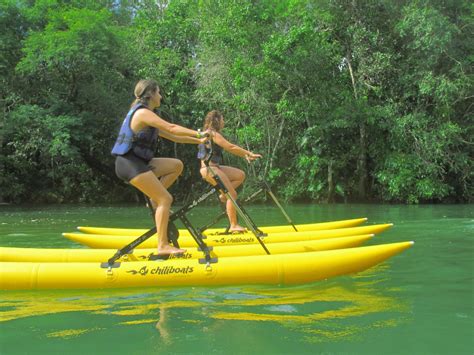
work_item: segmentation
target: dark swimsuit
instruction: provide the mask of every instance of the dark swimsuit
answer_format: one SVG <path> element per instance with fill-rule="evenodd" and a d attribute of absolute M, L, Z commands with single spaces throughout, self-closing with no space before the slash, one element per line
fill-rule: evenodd
<path fill-rule="evenodd" d="M 212 154 L 209 160 L 213 165 L 218 166 L 222 164 L 223 162 L 223 148 L 211 141 L 212 149 Z M 198 151 L 197 158 L 201 160 L 205 160 L 209 158 L 208 153 L 209 155 L 210 151 L 209 147 L 204 144 L 199 144 L 198 147 Z"/>
<path fill-rule="evenodd" d="M 139 157 L 132 150 L 125 154 L 126 155 L 117 156 L 115 162 L 115 171 L 117 176 L 124 181 L 128 182 L 137 176 L 141 174 L 154 169 L 154 167 L 150 166 L 149 162 Z"/>

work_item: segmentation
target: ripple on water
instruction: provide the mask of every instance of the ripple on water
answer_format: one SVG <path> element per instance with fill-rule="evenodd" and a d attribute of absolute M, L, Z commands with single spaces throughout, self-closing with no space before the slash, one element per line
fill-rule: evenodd
<path fill-rule="evenodd" d="M 243 293 L 241 294 L 235 293 L 237 294 L 230 293 L 232 294 L 228 294 L 224 295 L 224 299 L 229 300 L 249 300 L 263 298 L 265 297 L 258 295 L 247 294 Z"/>
<path fill-rule="evenodd" d="M 295 313 L 297 312 L 297 308 L 295 306 L 289 305 L 279 305 L 275 306 L 267 307 L 266 309 L 273 312 L 290 313 Z"/>

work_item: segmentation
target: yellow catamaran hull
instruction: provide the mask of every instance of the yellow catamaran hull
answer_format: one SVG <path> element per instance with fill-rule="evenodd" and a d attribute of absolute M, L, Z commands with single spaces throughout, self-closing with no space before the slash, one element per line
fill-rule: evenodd
<path fill-rule="evenodd" d="M 263 240 L 265 244 L 270 243 L 277 243 L 299 241 L 324 239 L 350 236 L 372 234 L 377 234 L 391 227 L 393 224 L 380 224 L 368 226 L 345 228 L 329 230 L 299 232 L 269 233 Z M 138 237 L 135 236 L 113 235 L 102 235 L 71 233 L 62 233 L 66 238 L 92 248 L 107 249 L 120 249 Z M 209 236 L 203 241 L 209 246 L 238 245 L 245 244 L 257 244 L 258 242 L 255 236 L 247 234 L 245 235 L 238 234 L 234 235 L 227 235 Z M 197 243 L 190 237 L 179 237 L 179 243 L 181 247 L 195 247 Z M 157 236 L 148 239 L 136 248 L 157 248 Z"/>
<path fill-rule="evenodd" d="M 357 226 L 367 221 L 367 218 L 359 218 L 355 219 L 343 220 L 337 221 L 295 225 L 298 232 L 335 229 L 353 227 Z M 111 228 L 79 226 L 78 230 L 84 233 L 90 234 L 138 236 L 143 234 L 148 230 L 144 229 Z M 293 232 L 294 230 L 291 225 L 281 225 L 279 226 L 271 226 L 259 227 L 259 229 L 266 233 L 270 233 Z M 221 234 L 225 232 L 225 228 L 211 228 L 213 229 L 208 229 L 202 234 L 207 235 Z M 184 229 L 179 229 L 180 236 L 190 236 L 189 231 Z M 250 234 L 252 233 L 248 232 L 243 235 Z"/>
<path fill-rule="evenodd" d="M 325 251 L 257 256 L 233 257 L 220 258 L 217 262 L 209 265 L 201 264 L 198 259 L 133 262 L 121 263 L 118 268 L 102 268 L 99 262 L 75 263 L 0 262 L 0 289 L 5 290 L 37 289 L 104 288 L 138 287 L 195 286 L 253 284 L 293 284 L 306 283 L 361 271 L 371 267 L 410 247 L 414 242 L 404 242 L 382 245 Z"/>
<path fill-rule="evenodd" d="M 0 247 L 0 261 L 5 262 L 105 262 L 115 254 L 116 249 L 52 249 L 28 248 Z M 329 250 L 348 248 L 359 246 L 374 236 L 372 235 L 357 236 L 318 240 L 303 241 L 299 241 L 288 243 L 273 243 L 268 245 L 269 254 L 301 253 L 305 252 Z M 218 246 L 213 248 L 210 252 L 211 257 L 216 258 L 238 256 L 265 255 L 266 253 L 260 244 L 246 244 L 248 245 L 224 246 Z M 137 249 L 116 261 L 122 262 L 133 261 L 144 261 L 149 260 L 151 255 L 156 255 L 156 249 Z M 203 253 L 195 248 L 188 248 L 186 252 L 180 256 L 170 256 L 170 259 L 196 259 L 203 258 Z"/>

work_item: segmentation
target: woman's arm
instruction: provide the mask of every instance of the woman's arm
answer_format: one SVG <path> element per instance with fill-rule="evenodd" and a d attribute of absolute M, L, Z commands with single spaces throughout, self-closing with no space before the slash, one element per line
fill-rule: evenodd
<path fill-rule="evenodd" d="M 182 126 L 165 121 L 151 110 L 140 110 L 135 113 L 132 122 L 132 128 L 134 131 L 138 131 L 142 129 L 146 126 L 149 126 L 157 128 L 161 131 L 168 133 L 172 135 L 177 136 L 198 137 L 199 135 L 198 131 L 186 128 Z"/>
<path fill-rule="evenodd" d="M 215 132 L 214 135 L 214 139 L 213 137 L 214 142 L 220 146 L 226 151 L 232 154 L 240 157 L 245 158 L 248 160 L 254 160 L 261 157 L 261 155 L 259 154 L 255 154 L 239 146 L 228 141 L 219 133 Z"/>
<path fill-rule="evenodd" d="M 208 139 L 204 138 L 200 138 L 200 139 L 194 137 L 184 136 L 177 136 L 167 132 L 160 130 L 159 132 L 159 136 L 174 142 L 178 143 L 199 144 L 204 143 Z"/>

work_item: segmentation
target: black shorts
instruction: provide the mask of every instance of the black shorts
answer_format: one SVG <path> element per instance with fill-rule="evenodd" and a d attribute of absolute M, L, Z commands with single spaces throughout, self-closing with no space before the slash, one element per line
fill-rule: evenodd
<path fill-rule="evenodd" d="M 132 151 L 131 151 L 122 156 L 117 156 L 115 162 L 115 171 L 117 176 L 121 179 L 127 182 L 131 180 L 135 177 L 145 172 L 153 170 L 153 167 L 149 165 L 149 161 L 144 160 L 135 155 Z"/>

